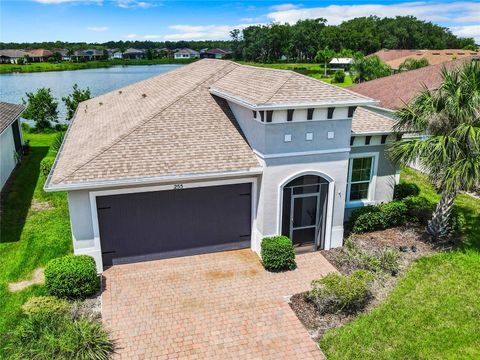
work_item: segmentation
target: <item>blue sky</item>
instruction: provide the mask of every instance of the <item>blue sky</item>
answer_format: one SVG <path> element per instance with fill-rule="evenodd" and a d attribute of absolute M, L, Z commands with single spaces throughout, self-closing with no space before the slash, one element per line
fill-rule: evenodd
<path fill-rule="evenodd" d="M 67 41 L 103 42 L 110 40 L 142 40 L 149 39 L 154 41 L 177 40 L 228 39 L 229 31 L 234 28 L 242 28 L 252 24 L 267 24 L 272 22 L 293 23 L 299 19 L 323 17 L 331 24 L 337 24 L 345 20 L 360 16 L 376 15 L 380 16 L 411 15 L 451 28 L 454 33 L 461 36 L 474 37 L 480 44 L 480 1 L 426 1 L 406 2 L 386 0 L 382 1 L 361 0 L 321 1 L 232 1 L 114 0 L 1 0 L 0 17 L 0 42 Z"/>

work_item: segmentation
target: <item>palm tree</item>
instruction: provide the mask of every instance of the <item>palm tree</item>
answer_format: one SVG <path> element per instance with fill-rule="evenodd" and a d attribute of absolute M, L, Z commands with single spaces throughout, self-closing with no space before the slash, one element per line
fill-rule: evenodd
<path fill-rule="evenodd" d="M 471 61 L 456 69 L 449 71 L 445 68 L 442 69 L 442 82 L 438 89 L 432 91 L 424 88 L 414 100 L 396 113 L 398 120 L 396 131 L 423 134 L 423 137 L 406 138 L 393 144 L 390 149 L 390 154 L 393 160 L 405 165 L 417 160 L 441 194 L 441 198 L 434 211 L 432 217 L 427 226 L 427 232 L 433 240 L 442 240 L 449 236 L 449 220 L 456 195 L 460 191 L 466 191 L 478 184 L 480 179 L 480 64 L 476 61 Z"/>

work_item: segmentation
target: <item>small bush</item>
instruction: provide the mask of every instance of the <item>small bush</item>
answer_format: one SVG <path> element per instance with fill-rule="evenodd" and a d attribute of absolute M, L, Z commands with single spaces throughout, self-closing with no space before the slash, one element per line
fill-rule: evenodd
<path fill-rule="evenodd" d="M 400 257 L 397 251 L 396 251 L 392 249 L 387 249 L 380 252 L 379 257 L 380 262 L 380 266 L 382 270 L 392 272 L 390 273 L 394 274 L 399 271 L 400 265 Z"/>
<path fill-rule="evenodd" d="M 46 157 L 40 161 L 40 170 L 45 177 L 45 178 L 48 177 L 54 162 L 54 158 L 50 157 Z"/>
<path fill-rule="evenodd" d="M 262 262 L 266 270 L 271 271 L 281 271 L 292 270 L 296 268 L 294 248 L 290 239 L 285 236 L 276 236 L 272 237 L 267 237 L 262 240 L 261 247 L 261 254 Z"/>
<path fill-rule="evenodd" d="M 420 189 L 416 184 L 410 183 L 401 183 L 394 186 L 394 200 L 402 200 L 407 197 L 412 196 L 418 196 L 420 193 Z"/>
<path fill-rule="evenodd" d="M 349 276 L 342 275 L 337 273 L 331 273 L 318 280 L 312 281 L 312 289 L 306 294 L 306 298 L 313 303 L 321 314 L 342 312 L 347 313 L 353 313 L 363 308 L 368 301 L 371 295 L 370 290 L 370 286 L 374 279 L 373 273 L 363 270 L 356 270 Z"/>
<path fill-rule="evenodd" d="M 47 265 L 45 269 L 45 285 L 51 294 L 62 298 L 77 299 L 82 299 L 96 293 L 99 289 L 100 285 L 100 281 L 97 275 L 95 262 L 92 257 L 84 255 L 76 256 L 72 255 L 68 255 L 63 257 L 52 259 Z"/>
<path fill-rule="evenodd" d="M 407 218 L 407 207 L 402 201 L 391 201 L 393 202 L 372 206 L 368 206 L 364 208 L 366 210 L 357 209 L 352 212 L 352 216 L 349 221 L 349 227 L 353 233 L 360 233 L 385 229 L 391 227 L 400 225 L 406 222 Z"/>
<path fill-rule="evenodd" d="M 24 133 L 29 133 L 31 132 L 32 128 L 28 123 L 22 122 L 21 124 L 21 128 Z"/>
<path fill-rule="evenodd" d="M 62 144 L 66 133 L 65 131 L 60 131 L 55 137 L 52 144 L 52 148 L 55 153 L 58 153 Z"/>
<path fill-rule="evenodd" d="M 403 199 L 403 203 L 407 206 L 407 219 L 413 222 L 417 222 L 421 224 L 426 224 L 430 220 L 435 207 L 435 204 L 431 202 L 423 196 L 410 196 Z"/>
<path fill-rule="evenodd" d="M 62 315 L 68 314 L 71 308 L 70 304 L 66 300 L 57 298 L 53 296 L 34 296 L 27 300 L 27 301 L 22 307 L 23 312 L 28 315 L 32 315 L 43 314 L 47 316 Z"/>
<path fill-rule="evenodd" d="M 344 83 L 345 79 L 345 72 L 342 70 L 336 70 L 334 74 L 333 81 L 331 82 L 338 83 Z"/>

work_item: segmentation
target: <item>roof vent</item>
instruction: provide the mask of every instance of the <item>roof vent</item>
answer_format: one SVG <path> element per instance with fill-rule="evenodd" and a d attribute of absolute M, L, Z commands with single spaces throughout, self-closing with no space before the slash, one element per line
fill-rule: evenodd
<path fill-rule="evenodd" d="M 103 106 L 103 102 L 99 102 L 100 107 L 102 104 Z"/>
<path fill-rule="evenodd" d="M 146 93 L 142 94 L 142 98 L 146 98 L 148 96 L 145 94 Z"/>
<path fill-rule="evenodd" d="M 119 90 L 118 93 L 121 94 L 122 94 L 122 90 Z"/>

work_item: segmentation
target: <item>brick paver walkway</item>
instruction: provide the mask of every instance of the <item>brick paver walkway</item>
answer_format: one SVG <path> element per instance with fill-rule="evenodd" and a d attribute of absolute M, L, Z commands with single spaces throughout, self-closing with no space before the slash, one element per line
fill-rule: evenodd
<path fill-rule="evenodd" d="M 134 359 L 324 359 L 323 355 L 287 303 L 288 296 L 308 289 L 310 281 L 335 270 L 320 253 L 309 253 L 297 256 L 298 270 L 282 273 L 269 273 L 264 270 L 257 255 L 250 250 L 242 250 L 115 266 L 104 272 L 105 288 L 102 297 L 103 319 L 117 343 L 117 358 Z"/>

